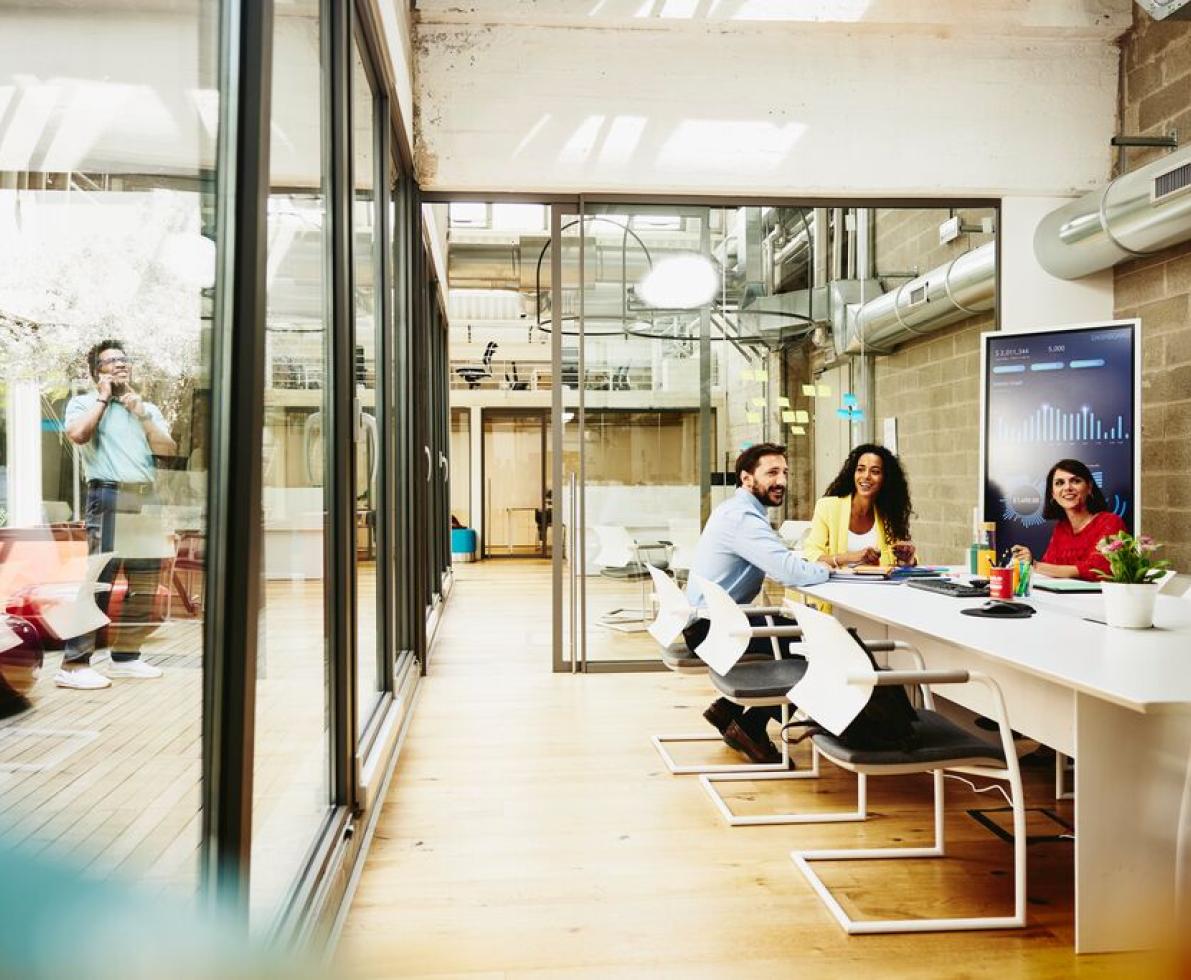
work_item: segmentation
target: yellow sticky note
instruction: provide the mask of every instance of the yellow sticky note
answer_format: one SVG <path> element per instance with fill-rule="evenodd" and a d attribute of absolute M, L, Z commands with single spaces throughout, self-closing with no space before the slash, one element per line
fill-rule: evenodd
<path fill-rule="evenodd" d="M 781 413 L 781 418 L 784 423 L 791 423 L 796 421 L 796 412 L 787 410 Z"/>
<path fill-rule="evenodd" d="M 760 413 L 750 412 L 746 412 L 746 419 L 748 423 L 760 423 L 762 420 L 762 416 Z"/>
<path fill-rule="evenodd" d="M 764 382 L 768 380 L 768 370 L 760 369 L 754 372 L 755 381 Z"/>
<path fill-rule="evenodd" d="M 810 420 L 808 411 L 800 410 L 795 413 L 796 417 L 793 421 L 797 423 L 804 424 L 809 423 Z"/>
<path fill-rule="evenodd" d="M 766 403 L 764 397 L 756 397 L 752 398 L 752 405 L 759 407 L 764 407 Z"/>
<path fill-rule="evenodd" d="M 790 430 L 791 434 L 797 436 L 801 436 L 806 434 L 806 430 L 803 426 L 795 425 L 791 425 Z"/>
<path fill-rule="evenodd" d="M 740 372 L 740 376 L 741 380 L 748 381 L 754 380 L 754 373 L 752 369 L 742 369 Z"/>
<path fill-rule="evenodd" d="M 777 398 L 777 402 L 780 407 L 786 408 L 790 408 L 790 403 L 789 398 L 782 396 Z"/>
<path fill-rule="evenodd" d="M 832 392 L 830 386 L 825 384 L 819 384 L 817 387 L 817 397 L 830 397 Z"/>
<path fill-rule="evenodd" d="M 812 384 L 803 384 L 801 387 L 803 396 L 815 397 L 817 393 L 816 385 Z"/>

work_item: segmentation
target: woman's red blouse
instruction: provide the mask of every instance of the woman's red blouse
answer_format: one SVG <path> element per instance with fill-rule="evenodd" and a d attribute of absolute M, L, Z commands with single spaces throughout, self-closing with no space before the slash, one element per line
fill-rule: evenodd
<path fill-rule="evenodd" d="M 1108 560 L 1096 550 L 1096 546 L 1103 538 L 1127 529 L 1121 517 L 1109 511 L 1103 511 L 1094 515 L 1091 521 L 1078 533 L 1074 532 L 1069 521 L 1064 517 L 1057 522 L 1046 551 L 1040 561 L 1058 565 L 1073 565 L 1078 568 L 1078 578 L 1090 581 L 1100 581 L 1100 576 L 1094 575 L 1094 569 L 1109 573 Z"/>

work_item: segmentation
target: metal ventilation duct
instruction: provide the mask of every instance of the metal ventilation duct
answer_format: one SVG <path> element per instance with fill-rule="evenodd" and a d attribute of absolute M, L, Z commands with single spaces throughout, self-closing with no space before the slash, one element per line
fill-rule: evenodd
<path fill-rule="evenodd" d="M 895 289 L 861 305 L 850 320 L 843 352 L 847 354 L 859 354 L 862 349 L 871 353 L 886 353 L 907 341 L 976 314 L 992 311 L 995 302 L 996 242 L 991 242 L 966 253 Z"/>
<path fill-rule="evenodd" d="M 1191 238 L 1191 145 L 1117 178 L 1102 189 L 1090 193 L 1048 214 L 1039 224 L 1034 237 L 1035 254 L 1042 268 L 1061 279 L 1074 279 L 1097 272 L 1134 257 L 1148 255 Z"/>

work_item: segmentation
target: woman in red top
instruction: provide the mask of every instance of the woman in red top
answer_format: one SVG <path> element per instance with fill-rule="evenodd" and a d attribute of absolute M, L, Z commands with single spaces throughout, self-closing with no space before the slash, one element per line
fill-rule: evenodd
<path fill-rule="evenodd" d="M 1076 578 L 1099 582 L 1095 570 L 1109 571 L 1108 561 L 1096 549 L 1096 545 L 1105 537 L 1127 529 L 1121 518 L 1109 510 L 1102 492 L 1095 482 L 1089 469 L 1079 460 L 1063 459 L 1052 466 L 1047 477 L 1048 497 L 1043 509 L 1043 517 L 1057 522 L 1045 554 L 1034 566 L 1039 573 L 1055 578 Z M 1013 559 L 1033 560 L 1028 547 L 1017 545 L 1012 548 Z"/>

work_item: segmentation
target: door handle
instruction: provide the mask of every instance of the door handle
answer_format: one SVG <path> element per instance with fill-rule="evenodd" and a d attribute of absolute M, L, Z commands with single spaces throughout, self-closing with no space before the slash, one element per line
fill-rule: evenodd
<path fill-rule="evenodd" d="M 432 458 L 430 448 L 427 446 L 423 446 L 426 457 L 426 482 L 430 482 L 432 469 Z"/>
<path fill-rule="evenodd" d="M 443 482 L 449 482 L 449 460 L 440 450 L 439 455 L 440 468 L 443 470 Z"/>

